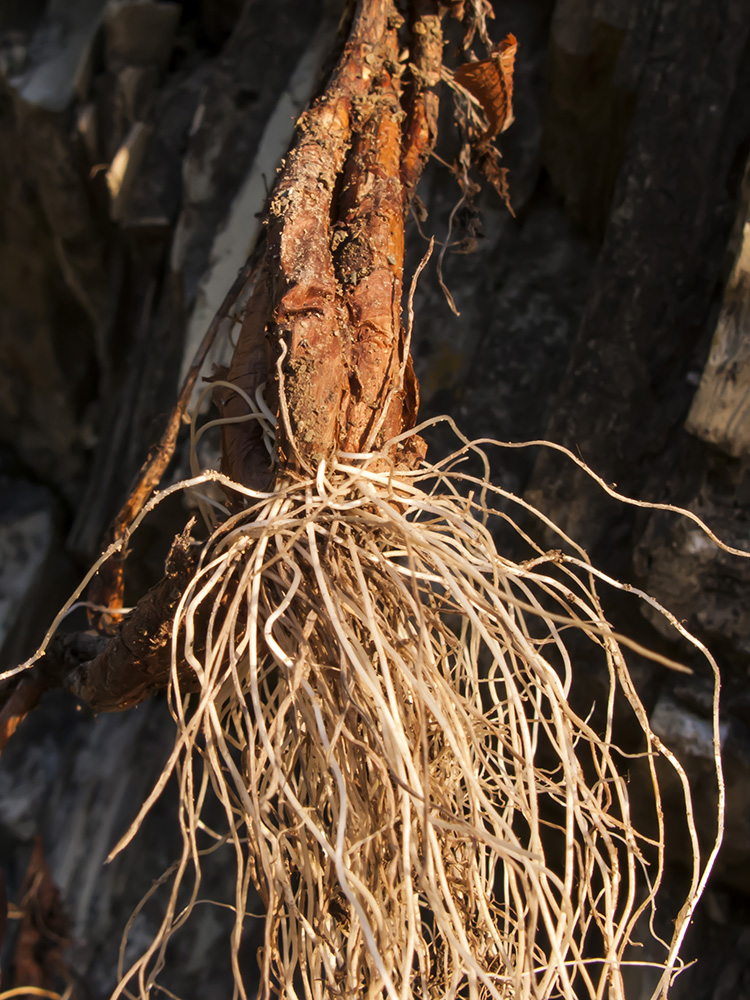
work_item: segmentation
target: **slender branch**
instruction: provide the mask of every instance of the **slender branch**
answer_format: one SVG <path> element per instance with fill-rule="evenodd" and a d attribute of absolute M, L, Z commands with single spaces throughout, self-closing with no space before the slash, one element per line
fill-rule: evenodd
<path fill-rule="evenodd" d="M 191 523 L 175 540 L 167 561 L 165 576 L 141 598 L 132 612 L 123 619 L 114 635 L 94 658 L 77 664 L 63 679 L 63 684 L 94 711 L 122 711 L 139 703 L 168 684 L 171 670 L 171 625 L 177 605 L 196 568 L 196 558 L 191 548 Z M 185 688 L 189 690 L 192 677 L 185 665 Z"/>

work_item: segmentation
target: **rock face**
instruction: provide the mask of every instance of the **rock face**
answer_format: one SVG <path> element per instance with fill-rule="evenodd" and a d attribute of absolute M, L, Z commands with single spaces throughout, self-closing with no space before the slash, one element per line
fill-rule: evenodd
<path fill-rule="evenodd" d="M 506 0 L 490 24 L 497 41 L 511 31 L 518 37 L 514 124 L 501 143 L 516 219 L 486 190 L 457 214 L 442 273 L 461 315 L 452 315 L 430 265 L 415 294 L 414 354 L 425 416 L 448 411 L 468 435 L 519 441 L 543 436 L 567 445 L 625 493 L 692 508 L 731 546 L 750 548 L 750 471 L 748 405 L 747 156 L 750 145 L 750 0 Z M 257 220 L 296 116 L 317 83 L 340 11 L 336 3 L 283 0 L 160 2 L 144 0 L 52 0 L 0 4 L 0 658 L 5 668 L 29 652 L 82 565 L 88 564 L 174 401 L 181 370 L 256 236 Z M 159 700 L 126 717 L 83 718 L 63 696 L 50 698 L 16 735 L 0 766 L 0 840 L 9 898 L 16 900 L 34 836 L 40 833 L 77 942 L 71 960 L 87 996 L 106 997 L 113 986 L 118 936 L 144 889 L 173 859 L 165 802 L 139 840 L 108 869 L 100 863 L 135 812 L 169 747 L 167 707 Z M 701 961 L 678 980 L 673 997 L 748 997 L 750 718 L 748 683 L 750 565 L 716 549 L 696 529 L 666 513 L 626 513 L 556 455 L 539 450 L 497 455 L 497 481 L 526 495 L 585 545 L 603 568 L 651 592 L 713 648 L 722 670 L 729 815 L 725 849 L 688 947 Z M 713 810 L 705 776 L 706 677 L 684 681 L 644 663 L 644 696 L 656 728 L 684 745 L 703 814 Z M 231 988 L 220 944 L 225 914 L 206 906 L 199 924 L 177 942 L 175 992 L 190 996 L 224 995 Z M 150 585 L 186 515 L 176 506 L 159 514 L 134 556 L 134 591 Z M 443 239 L 459 192 L 447 171 L 434 161 L 418 190 L 427 211 L 421 230 Z M 654 619 L 636 616 L 627 625 L 643 642 L 673 654 Z M 231 900 L 225 869 L 216 864 L 206 894 Z M 409 234 L 412 271 L 426 247 L 415 225 Z M 134 925 L 135 940 L 146 940 L 155 917 L 148 909 Z M 452 158 L 450 112 L 442 111 L 443 159 Z"/>
<path fill-rule="evenodd" d="M 729 1 L 718 5 L 661 3 L 638 47 L 642 61 L 626 151 L 622 159 L 602 243 L 576 339 L 548 430 L 550 437 L 581 448 L 582 454 L 603 476 L 631 494 L 645 492 L 654 457 L 663 453 L 682 424 L 694 390 L 687 376 L 702 367 L 707 337 L 707 316 L 722 279 L 723 254 L 734 218 L 738 186 L 749 112 L 736 106 L 737 89 L 747 85 L 747 3 Z M 552 459 L 540 458 L 533 485 L 550 500 L 554 515 L 590 548 L 605 538 L 611 519 L 604 511 L 605 503 L 575 479 L 557 477 Z"/>

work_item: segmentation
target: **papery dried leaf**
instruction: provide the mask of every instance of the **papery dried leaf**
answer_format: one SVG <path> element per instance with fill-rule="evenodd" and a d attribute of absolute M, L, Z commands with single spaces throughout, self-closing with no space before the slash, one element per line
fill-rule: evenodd
<path fill-rule="evenodd" d="M 54 989 L 58 979 L 69 980 L 70 974 L 63 953 L 70 943 L 67 920 L 58 888 L 54 882 L 44 854 L 41 838 L 37 837 L 34 844 L 24 880 L 21 908 L 23 914 L 20 925 L 14 954 L 12 982 L 15 987 L 29 986 L 41 989 Z"/>
<path fill-rule="evenodd" d="M 481 105 L 488 120 L 488 128 L 482 139 L 488 140 L 507 129 L 513 121 L 512 105 L 514 64 L 517 48 L 517 40 L 513 34 L 509 34 L 497 47 L 490 58 L 478 62 L 466 63 L 455 70 L 454 76 L 457 83 L 471 94 Z"/>
<path fill-rule="evenodd" d="M 481 173 L 485 178 L 495 189 L 505 204 L 512 216 L 516 217 L 510 201 L 510 195 L 508 183 L 508 170 L 500 165 L 500 152 L 489 144 L 483 151 L 478 165 Z"/>

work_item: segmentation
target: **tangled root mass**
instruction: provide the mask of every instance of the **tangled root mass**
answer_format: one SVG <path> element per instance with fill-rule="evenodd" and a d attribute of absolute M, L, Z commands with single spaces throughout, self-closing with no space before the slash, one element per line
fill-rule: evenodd
<path fill-rule="evenodd" d="M 656 764 L 660 758 L 675 770 L 683 788 L 694 859 L 689 894 L 653 973 L 654 996 L 665 995 L 678 963 L 677 950 L 710 866 L 701 866 L 685 772 L 652 731 L 625 664 L 623 644 L 603 615 L 587 558 L 562 534 L 565 551 L 539 549 L 509 515 L 490 510 L 487 492 L 506 505 L 523 502 L 459 470 L 466 448 L 441 465 L 393 474 L 368 457 L 343 456 L 312 478 L 288 480 L 272 495 L 256 494 L 225 481 L 225 488 L 245 495 L 247 508 L 222 520 L 203 547 L 199 568 L 183 597 L 173 627 L 171 707 L 178 728 L 175 747 L 157 786 L 116 851 L 125 847 L 172 773 L 179 778 L 183 850 L 170 875 L 170 897 L 155 941 L 121 976 L 115 995 L 147 997 L 165 963 L 166 945 L 199 900 L 201 857 L 220 845 L 233 847 L 237 876 L 232 950 L 237 996 L 247 996 L 238 960 L 250 883 L 254 883 L 266 907 L 264 942 L 259 957 L 262 997 L 479 998 L 624 997 L 624 970 L 638 961 L 630 945 L 649 935 L 667 855 Z M 609 692 L 594 721 L 574 711 L 571 694 L 582 649 L 588 663 L 598 657 Z M 514 563 L 496 550 L 493 517 L 513 526 L 529 549 L 528 560 Z M 627 753 L 614 744 L 615 708 L 621 701 L 641 728 L 641 743 Z M 201 819 L 211 795 L 223 805 L 225 829 L 211 828 Z M 633 793 L 650 818 L 640 833 L 630 812 Z M 180 691 L 186 661 L 198 678 L 199 693 Z M 634 767 L 640 778 L 635 786 L 625 779 Z"/>

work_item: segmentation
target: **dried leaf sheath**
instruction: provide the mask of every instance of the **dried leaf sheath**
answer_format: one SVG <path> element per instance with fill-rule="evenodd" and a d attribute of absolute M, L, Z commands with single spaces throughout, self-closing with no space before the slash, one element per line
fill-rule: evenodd
<path fill-rule="evenodd" d="M 512 101 L 513 91 L 513 72 L 517 47 L 517 39 L 510 33 L 505 40 L 498 45 L 496 50 L 490 58 L 475 62 L 466 63 L 456 69 L 454 73 L 455 80 L 479 101 L 487 117 L 488 127 L 481 140 L 488 141 L 509 127 L 513 121 Z"/>

